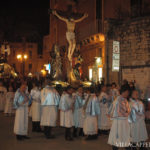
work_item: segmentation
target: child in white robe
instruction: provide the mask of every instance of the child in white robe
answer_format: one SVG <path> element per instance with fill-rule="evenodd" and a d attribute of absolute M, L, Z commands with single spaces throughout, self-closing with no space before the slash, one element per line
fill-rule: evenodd
<path fill-rule="evenodd" d="M 74 100 L 72 96 L 73 89 L 71 88 L 73 87 L 68 86 L 66 92 L 63 93 L 61 97 L 59 106 L 60 112 L 60 125 L 61 127 L 65 127 L 65 138 L 67 141 L 71 141 L 73 140 L 72 136 L 71 129 L 73 126 L 73 110 Z"/>
<path fill-rule="evenodd" d="M 75 103 L 74 104 L 74 110 L 73 114 L 74 120 L 74 131 L 73 133 L 74 137 L 81 136 L 83 136 L 83 106 L 85 101 L 84 99 L 83 88 L 81 87 L 80 86 L 74 96 Z"/>
<path fill-rule="evenodd" d="M 16 110 L 15 116 L 14 131 L 14 132 L 16 135 L 17 140 L 20 140 L 29 139 L 29 137 L 27 137 L 28 131 L 28 110 L 29 98 L 29 94 L 27 92 L 27 86 L 25 82 L 23 82 L 20 88 L 16 91 L 14 99 L 14 106 Z"/>
<path fill-rule="evenodd" d="M 41 91 L 40 91 L 38 86 L 39 86 L 38 82 L 36 82 L 33 84 L 33 88 L 30 93 L 30 96 L 32 100 L 31 110 L 32 122 L 32 131 L 35 132 L 41 132 L 40 122 L 41 118 Z"/>
<path fill-rule="evenodd" d="M 14 94 L 12 86 L 11 87 L 10 85 L 9 90 L 6 95 L 6 100 L 5 109 L 4 113 L 7 115 L 11 116 L 12 115 L 14 111 L 13 110 L 13 106 Z"/>
<path fill-rule="evenodd" d="M 146 150 L 146 148 L 144 146 L 144 140 L 145 142 L 148 138 L 147 129 L 146 130 L 145 119 L 145 112 L 143 103 L 139 100 L 138 99 L 139 95 L 138 92 L 139 91 L 133 90 L 131 94 L 130 102 L 129 102 L 131 110 L 130 116 L 129 117 L 131 132 L 131 142 L 133 143 L 132 146 L 133 144 L 132 150 L 137 150 L 136 146 L 137 147 L 138 145 L 136 144 L 139 144 L 140 150 Z"/>
<path fill-rule="evenodd" d="M 110 106 L 111 100 L 109 96 L 106 92 L 106 90 L 107 90 L 105 85 L 104 84 L 101 88 L 101 92 L 98 98 L 99 99 L 100 107 L 100 114 L 98 116 L 98 125 L 99 133 L 108 134 L 109 132 L 110 126 L 111 128 L 111 122 L 109 117 L 108 119 L 108 111 Z"/>
<path fill-rule="evenodd" d="M 100 113 L 100 111 L 99 102 L 94 90 L 94 88 L 91 88 L 91 93 L 86 102 L 84 106 L 84 110 L 85 116 L 83 127 L 84 134 L 87 136 L 86 139 L 86 140 L 90 140 L 97 139 L 98 127 L 98 122 L 97 118 Z"/>
<path fill-rule="evenodd" d="M 41 94 L 41 103 L 42 107 L 41 120 L 40 125 L 43 126 L 44 126 L 44 134 L 47 139 L 52 139 L 56 137 L 52 134 L 52 129 L 57 126 L 58 110 L 59 103 L 60 99 L 60 97 L 58 93 L 51 85 L 50 81 L 48 79 L 47 81 L 46 86 L 42 89 Z"/>
<path fill-rule="evenodd" d="M 131 139 L 130 134 L 130 126 L 128 120 L 128 118 L 130 114 L 130 109 L 129 104 L 127 100 L 127 98 L 129 94 L 129 90 L 127 86 L 122 86 L 120 92 L 121 95 L 117 97 L 117 98 L 113 103 L 110 108 L 109 113 L 110 117 L 112 120 L 112 125 L 109 136 L 108 140 L 108 144 L 112 145 L 112 149 L 114 150 L 118 150 L 120 146 L 121 147 L 125 147 L 126 150 L 130 150 L 131 148 L 129 147 L 131 142 L 130 139 Z"/>

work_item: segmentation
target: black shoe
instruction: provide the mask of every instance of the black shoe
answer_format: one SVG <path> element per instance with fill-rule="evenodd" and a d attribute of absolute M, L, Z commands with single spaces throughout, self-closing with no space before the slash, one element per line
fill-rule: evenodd
<path fill-rule="evenodd" d="M 20 141 L 24 140 L 22 136 L 20 135 L 16 135 L 16 139 L 19 141 Z"/>
<path fill-rule="evenodd" d="M 86 141 L 91 140 L 92 140 L 92 136 L 90 135 L 86 137 L 85 140 L 88 140 Z"/>
<path fill-rule="evenodd" d="M 83 137 L 84 136 L 83 129 L 81 127 L 79 134 L 79 136 Z"/>
<path fill-rule="evenodd" d="M 21 136 L 25 139 L 30 139 L 30 137 L 26 136 Z"/>
<path fill-rule="evenodd" d="M 71 137 L 67 137 L 66 140 L 69 141 L 73 141 L 73 138 Z"/>

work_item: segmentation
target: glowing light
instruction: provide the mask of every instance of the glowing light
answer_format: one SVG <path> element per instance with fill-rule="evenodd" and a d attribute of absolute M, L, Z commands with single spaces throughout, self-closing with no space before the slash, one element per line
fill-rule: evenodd
<path fill-rule="evenodd" d="M 22 57 L 21 53 L 20 55 L 19 53 L 17 56 L 17 59 L 21 59 Z"/>
<path fill-rule="evenodd" d="M 28 57 L 25 53 L 24 58 L 25 59 L 29 58 Z"/>
<path fill-rule="evenodd" d="M 103 34 L 100 35 L 100 40 L 101 42 L 105 41 L 105 38 Z"/>
<path fill-rule="evenodd" d="M 92 68 L 90 68 L 89 71 L 89 79 L 91 82 L 92 78 Z"/>
<path fill-rule="evenodd" d="M 96 58 L 96 62 L 98 65 L 101 61 L 101 58 L 99 57 Z"/>
<path fill-rule="evenodd" d="M 51 68 L 51 65 L 49 64 L 45 64 L 43 65 L 47 68 L 46 69 L 50 75 Z"/>
<path fill-rule="evenodd" d="M 32 77 L 34 75 L 31 73 L 32 72 L 28 73 L 28 77 Z"/>
<path fill-rule="evenodd" d="M 41 72 L 44 77 L 46 75 L 46 71 L 43 69 L 42 68 Z"/>
<path fill-rule="evenodd" d="M 102 75 L 102 68 L 98 68 L 98 75 L 99 81 L 101 81 Z"/>

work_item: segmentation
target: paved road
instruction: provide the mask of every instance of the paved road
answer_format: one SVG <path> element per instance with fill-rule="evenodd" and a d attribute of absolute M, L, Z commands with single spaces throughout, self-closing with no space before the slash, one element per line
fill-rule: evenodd
<path fill-rule="evenodd" d="M 31 130 L 31 122 L 30 120 L 29 129 L 29 136 L 32 138 L 29 140 L 21 141 L 17 141 L 13 132 L 14 117 L 4 117 L 4 116 L 1 112 L 0 114 L 0 150 L 111 150 L 111 148 L 107 143 L 108 136 L 104 135 L 99 137 L 98 140 L 94 141 L 85 141 L 84 138 L 78 138 L 71 142 L 65 141 L 64 136 L 64 129 L 57 128 L 55 131 L 56 139 L 45 139 L 43 134 L 41 133 L 32 133 Z M 150 134 L 150 127 L 148 127 L 149 131 Z"/>

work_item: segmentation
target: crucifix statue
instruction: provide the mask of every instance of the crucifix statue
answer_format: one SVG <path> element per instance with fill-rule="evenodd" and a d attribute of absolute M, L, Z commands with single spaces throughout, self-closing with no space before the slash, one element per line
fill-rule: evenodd
<path fill-rule="evenodd" d="M 88 14 L 84 13 L 86 14 L 73 13 L 72 11 L 72 7 L 70 4 L 68 7 L 68 11 L 64 12 L 53 10 L 52 9 L 52 14 L 56 16 L 61 20 L 65 22 L 67 26 L 66 38 L 69 44 L 68 51 L 68 58 L 71 63 L 72 61 L 72 57 L 76 46 L 75 31 L 75 27 L 76 23 L 77 23 L 88 17 Z"/>

